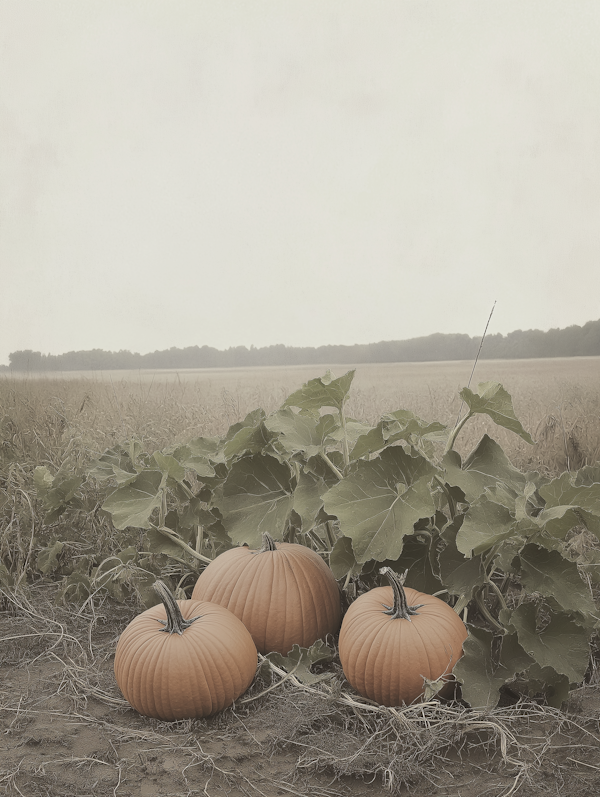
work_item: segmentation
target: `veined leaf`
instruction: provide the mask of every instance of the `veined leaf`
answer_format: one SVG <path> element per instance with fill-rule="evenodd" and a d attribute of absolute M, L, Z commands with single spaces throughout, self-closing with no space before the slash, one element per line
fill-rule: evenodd
<path fill-rule="evenodd" d="M 326 449 L 328 440 L 333 432 L 339 428 L 339 421 L 332 414 L 326 414 L 317 419 L 309 415 L 301 415 L 288 408 L 279 411 L 266 419 L 265 425 L 270 432 L 280 435 L 279 441 L 287 453 L 291 455 L 301 452 L 308 458 L 318 455 Z"/>
<path fill-rule="evenodd" d="M 483 628 L 469 626 L 469 635 L 463 646 L 463 656 L 454 667 L 453 673 L 462 684 L 462 696 L 474 708 L 494 708 L 499 700 L 499 689 L 514 678 L 516 674 L 527 669 L 533 662 L 520 645 L 515 633 L 506 635 L 502 638 L 499 660 L 495 660 L 493 653 L 494 634 Z"/>
<path fill-rule="evenodd" d="M 522 583 L 530 593 L 537 592 L 544 596 L 554 598 L 563 609 L 588 613 L 593 613 L 596 609 L 588 587 L 581 578 L 576 564 L 562 557 L 558 551 L 545 549 L 537 545 L 527 544 L 520 553 Z"/>
<path fill-rule="evenodd" d="M 497 489 L 498 484 L 502 484 L 520 493 L 524 488 L 526 481 L 526 476 L 512 465 L 499 445 L 486 434 L 462 464 L 458 453 L 454 451 L 447 452 L 442 461 L 442 466 L 445 471 L 445 478 L 448 484 L 459 487 L 465 494 L 467 501 L 473 501 L 483 494 L 486 488 Z"/>
<path fill-rule="evenodd" d="M 429 423 L 423 420 L 410 411 L 400 410 L 393 413 L 385 414 L 376 427 L 364 431 L 358 438 L 351 453 L 351 461 L 379 451 L 390 444 L 403 440 L 411 442 L 416 438 L 438 439 L 438 436 L 447 431 L 443 424 L 436 422 Z"/>
<path fill-rule="evenodd" d="M 162 473 L 178 482 L 182 482 L 185 477 L 185 469 L 173 456 L 164 454 L 160 452 L 155 452 L 153 458 L 156 464 Z"/>
<path fill-rule="evenodd" d="M 339 536 L 330 552 L 329 561 L 330 568 L 337 580 L 345 579 L 350 572 L 353 575 L 358 575 L 361 571 L 362 565 L 357 563 L 355 558 L 351 540 L 347 537 Z"/>
<path fill-rule="evenodd" d="M 577 683 L 582 681 L 588 665 L 590 650 L 588 632 L 580 626 L 566 613 L 557 613 L 545 607 L 545 611 L 549 612 L 551 619 L 541 631 L 536 630 L 537 610 L 536 604 L 528 602 L 517 607 L 510 616 L 510 623 L 516 630 L 520 645 L 542 668 L 547 666 L 551 667 L 559 674 L 566 675 L 571 683 Z"/>
<path fill-rule="evenodd" d="M 161 471 L 155 470 L 144 470 L 130 483 L 120 487 L 108 496 L 102 508 L 111 514 L 114 526 L 118 529 L 124 529 L 129 526 L 146 529 L 150 528 L 150 517 L 153 511 L 160 506 L 162 498 L 162 489 L 165 477 Z"/>
<path fill-rule="evenodd" d="M 535 519 L 538 525 L 551 535 L 558 538 L 563 539 L 571 529 L 582 524 L 590 531 L 600 538 L 600 516 L 591 513 L 578 507 L 568 506 L 554 506 L 543 510 Z"/>
<path fill-rule="evenodd" d="M 282 407 L 297 407 L 301 409 L 316 412 L 323 407 L 332 407 L 340 411 L 345 403 L 355 372 L 351 370 L 341 377 L 335 379 L 329 370 L 324 376 L 309 381 L 287 398 Z"/>
<path fill-rule="evenodd" d="M 88 469 L 88 475 L 99 481 L 114 480 L 120 485 L 124 485 L 134 480 L 137 476 L 137 471 L 129 455 L 129 451 L 122 446 L 116 446 L 107 450 L 96 460 L 91 465 Z"/>
<path fill-rule="evenodd" d="M 309 472 L 301 471 L 293 495 L 293 509 L 297 513 L 301 520 L 303 531 L 310 531 L 317 523 L 317 519 L 323 506 L 323 500 L 322 496 L 327 492 L 328 486 L 322 478 L 315 476 Z"/>
<path fill-rule="evenodd" d="M 523 427 L 516 417 L 514 412 L 511 395 L 499 383 L 490 381 L 479 384 L 477 394 L 466 387 L 460 392 L 460 396 L 468 406 L 470 414 L 486 414 L 499 426 L 509 429 L 518 435 L 528 443 L 533 444 L 531 436 Z"/>
<path fill-rule="evenodd" d="M 475 502 L 471 504 L 456 537 L 456 547 L 466 557 L 479 554 L 484 552 L 503 540 L 511 536 L 513 528 L 514 518 L 505 506 L 493 502 L 484 494 Z"/>
<path fill-rule="evenodd" d="M 293 489 L 290 469 L 288 465 L 269 455 L 258 454 L 248 457 L 244 457 L 234 462 L 219 494 L 215 495 L 215 504 L 223 516 L 223 524 L 228 534 L 235 543 L 246 543 L 252 547 L 260 547 L 263 532 L 268 532 L 275 540 L 280 540 L 285 530 L 288 519 L 293 508 Z"/>
<path fill-rule="evenodd" d="M 543 693 L 548 705 L 561 709 L 562 704 L 568 697 L 570 689 L 569 680 L 567 676 L 559 674 L 551 667 L 540 667 L 537 663 L 533 663 L 527 672 L 527 681 L 525 691 L 531 696 L 535 696 Z"/>
<path fill-rule="evenodd" d="M 457 548 L 454 540 L 449 540 L 447 544 L 438 554 L 438 559 L 442 584 L 447 588 L 450 595 L 464 596 L 470 599 L 477 588 L 483 584 L 484 578 L 484 570 L 481 555 L 466 558 Z"/>
<path fill-rule="evenodd" d="M 589 482 L 589 477 L 593 472 L 594 478 L 597 474 L 595 470 L 587 469 L 585 474 L 567 472 L 540 488 L 539 492 L 546 503 L 546 508 L 570 505 L 579 507 L 600 516 L 600 482 Z"/>
<path fill-rule="evenodd" d="M 410 456 L 402 447 L 392 447 L 384 450 L 379 458 L 370 461 L 359 460 L 349 475 L 329 490 L 324 496 L 325 511 L 339 519 L 342 534 L 352 539 L 353 548 L 358 562 L 365 562 L 372 558 L 381 561 L 387 559 L 395 560 L 401 555 L 404 535 L 412 533 L 415 524 L 419 519 L 432 516 L 435 511 L 435 505 L 428 485 L 437 470 L 421 455 Z"/>
<path fill-rule="evenodd" d="M 247 425 L 243 427 L 232 437 L 225 444 L 223 450 L 226 461 L 249 453 L 254 454 L 258 454 L 263 452 L 270 447 L 277 435 L 269 430 L 262 419 L 256 426 Z"/>

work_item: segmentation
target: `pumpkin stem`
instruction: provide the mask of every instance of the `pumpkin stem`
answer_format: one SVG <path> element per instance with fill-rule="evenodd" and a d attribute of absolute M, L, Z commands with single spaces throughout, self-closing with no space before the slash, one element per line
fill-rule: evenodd
<path fill-rule="evenodd" d="M 275 541 L 267 532 L 262 532 L 262 540 L 263 544 L 259 552 L 272 551 L 278 550 L 277 549 Z"/>
<path fill-rule="evenodd" d="M 160 630 L 170 634 L 175 633 L 181 635 L 195 620 L 199 619 L 200 615 L 185 621 L 183 617 L 179 605 L 171 592 L 165 583 L 158 579 L 152 587 L 156 591 L 165 607 L 167 618 L 166 622 L 159 619 L 157 621 L 166 627 Z"/>
<path fill-rule="evenodd" d="M 411 621 L 411 616 L 418 614 L 417 610 L 425 604 L 421 604 L 409 607 L 403 585 L 408 571 L 405 571 L 403 575 L 398 574 L 389 567 L 382 567 L 379 572 L 387 577 L 394 593 L 394 602 L 393 607 L 389 607 L 384 604 L 385 614 L 389 615 L 394 619 L 406 619 Z"/>

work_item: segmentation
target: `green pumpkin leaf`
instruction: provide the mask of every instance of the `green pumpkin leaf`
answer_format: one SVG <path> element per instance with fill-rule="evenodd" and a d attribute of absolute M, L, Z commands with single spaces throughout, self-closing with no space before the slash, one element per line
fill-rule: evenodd
<path fill-rule="evenodd" d="M 506 428 L 515 433 L 532 445 L 534 441 L 515 416 L 511 395 L 497 382 L 490 381 L 478 384 L 478 392 L 475 393 L 466 387 L 460 392 L 460 396 L 468 406 L 470 414 L 486 414 L 499 426 Z"/>
<path fill-rule="evenodd" d="M 352 576 L 358 575 L 362 569 L 362 565 L 357 563 L 355 558 L 351 540 L 341 535 L 336 541 L 329 555 L 329 566 L 337 580 L 345 579 L 350 572 Z"/>
<path fill-rule="evenodd" d="M 548 705 L 561 709 L 563 702 L 569 698 L 570 685 L 568 677 L 565 675 L 557 673 L 552 667 L 541 667 L 536 663 L 532 664 L 527 673 L 527 681 L 525 685 L 525 689 L 526 693 L 533 697 L 543 693 Z"/>
<path fill-rule="evenodd" d="M 321 640 L 317 640 L 310 648 L 302 648 L 296 643 L 286 657 L 276 652 L 269 653 L 266 658 L 276 666 L 284 669 L 305 684 L 313 684 L 332 677 L 332 673 L 324 673 L 317 675 L 311 672 L 311 667 L 319 661 L 332 661 L 335 652 Z"/>
<path fill-rule="evenodd" d="M 578 507 L 600 516 L 600 483 L 590 481 L 590 477 L 598 477 L 597 469 L 592 470 L 588 468 L 581 472 L 573 473 L 567 472 L 540 488 L 539 492 L 546 504 L 546 508 L 570 505 Z"/>
<path fill-rule="evenodd" d="M 183 481 L 185 477 L 185 469 L 173 456 L 164 454 L 160 452 L 154 452 L 153 458 L 157 466 L 161 472 L 170 478 L 179 483 Z"/>
<path fill-rule="evenodd" d="M 326 414 L 317 419 L 309 415 L 301 415 L 295 412 L 291 408 L 283 409 L 269 417 L 265 422 L 265 426 L 273 433 L 280 435 L 279 442 L 287 453 L 291 455 L 302 453 L 308 458 L 316 456 L 325 450 L 332 433 L 339 428 L 339 422 L 332 414 Z"/>
<path fill-rule="evenodd" d="M 325 511 L 339 519 L 342 534 L 351 538 L 356 560 L 363 563 L 372 558 L 378 561 L 395 560 L 401 555 L 404 536 L 412 533 L 415 524 L 419 519 L 432 516 L 436 510 L 428 484 L 436 473 L 435 468 L 420 454 L 410 455 L 399 445 L 383 450 L 380 457 L 371 461 L 360 460 L 355 464 L 350 474 L 340 482 L 332 487 L 324 496 Z"/>
<path fill-rule="evenodd" d="M 270 448 L 277 435 L 268 429 L 263 420 L 262 420 L 255 426 L 248 425 L 243 427 L 232 437 L 225 444 L 223 450 L 226 460 L 230 460 L 235 457 L 239 457 L 246 454 L 259 454 Z"/>
<path fill-rule="evenodd" d="M 530 593 L 537 592 L 544 596 L 553 598 L 563 609 L 588 613 L 595 613 L 595 605 L 588 586 L 581 578 L 576 563 L 565 559 L 557 550 L 549 550 L 534 544 L 526 544 L 520 553 L 521 579 L 523 584 Z"/>
<path fill-rule="evenodd" d="M 502 686 L 512 680 L 516 674 L 527 669 L 533 661 L 521 647 L 515 633 L 504 636 L 500 641 L 501 647 L 498 661 L 493 653 L 494 634 L 486 629 L 470 625 L 469 634 L 463 645 L 463 656 L 456 664 L 453 671 L 454 675 L 462 684 L 462 697 L 474 708 L 483 708 L 490 709 L 496 706 L 499 698 L 499 691 Z"/>
<path fill-rule="evenodd" d="M 235 544 L 247 543 L 250 547 L 260 547 L 263 532 L 268 532 L 275 540 L 281 540 L 293 507 L 293 489 L 291 473 L 288 464 L 268 455 L 256 454 L 234 462 L 224 483 L 214 498 L 215 504 L 223 516 L 223 526 Z"/>
<path fill-rule="evenodd" d="M 91 464 L 87 471 L 89 476 L 99 481 L 115 480 L 119 485 L 124 485 L 134 480 L 137 476 L 137 471 L 129 455 L 129 451 L 122 446 L 116 446 L 107 450 L 96 460 Z"/>
<path fill-rule="evenodd" d="M 486 495 L 482 495 L 477 501 L 471 504 L 456 537 L 456 547 L 466 557 L 479 554 L 484 552 L 503 540 L 511 536 L 514 520 L 507 508 L 488 499 Z"/>
<path fill-rule="evenodd" d="M 600 538 L 600 517 L 580 508 L 571 506 L 552 506 L 542 511 L 535 519 L 537 525 L 550 535 L 562 539 L 575 527 L 583 524 L 586 528 Z"/>
<path fill-rule="evenodd" d="M 325 376 L 310 380 L 286 399 L 281 407 L 295 407 L 312 412 L 317 412 L 323 407 L 333 407 L 340 412 L 346 400 L 356 371 L 352 370 L 341 377 L 335 379 L 329 370 Z"/>
<path fill-rule="evenodd" d="M 403 550 L 400 558 L 391 566 L 398 572 L 408 571 L 405 582 L 406 586 L 427 594 L 432 594 L 441 589 L 442 585 L 432 567 L 432 553 L 429 540 L 423 540 L 416 534 L 404 536 Z"/>
<path fill-rule="evenodd" d="M 495 490 L 499 484 L 506 485 L 520 494 L 523 490 L 526 482 L 526 476 L 512 465 L 499 445 L 489 435 L 484 435 L 480 442 L 462 464 L 458 453 L 454 451 L 447 452 L 442 461 L 446 480 L 449 485 L 459 487 L 463 492 L 469 502 L 473 501 L 483 494 L 486 489 Z"/>
<path fill-rule="evenodd" d="M 558 674 L 567 676 L 570 683 L 578 683 L 582 681 L 588 666 L 590 651 L 588 632 L 576 623 L 569 614 L 554 612 L 545 605 L 545 613 L 549 614 L 551 620 L 539 631 L 537 627 L 538 609 L 535 603 L 527 602 L 517 607 L 510 616 L 510 624 L 516 630 L 520 646 L 542 667 L 552 667 Z"/>
<path fill-rule="evenodd" d="M 323 506 L 323 496 L 328 489 L 327 483 L 321 478 L 315 476 L 309 472 L 301 471 L 299 475 L 298 482 L 293 494 L 293 508 L 300 518 L 303 532 L 312 530 L 318 523 Z"/>
<path fill-rule="evenodd" d="M 442 583 L 451 595 L 464 596 L 470 599 L 477 588 L 484 583 L 484 569 L 481 555 L 467 558 L 458 550 L 454 541 L 450 539 L 447 544 L 438 554 L 438 559 Z"/>
<path fill-rule="evenodd" d="M 111 493 L 103 504 L 102 508 L 111 514 L 114 526 L 118 529 L 124 529 L 130 526 L 146 529 L 150 528 L 150 516 L 161 504 L 165 475 L 159 470 L 144 470 L 134 480 Z"/>

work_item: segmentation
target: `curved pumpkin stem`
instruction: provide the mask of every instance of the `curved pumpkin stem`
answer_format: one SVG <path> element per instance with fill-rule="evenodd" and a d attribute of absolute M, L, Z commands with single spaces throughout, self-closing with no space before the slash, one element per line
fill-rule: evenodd
<path fill-rule="evenodd" d="M 262 532 L 262 546 L 258 553 L 261 553 L 267 551 L 273 551 L 277 550 L 275 541 L 268 532 Z"/>
<path fill-rule="evenodd" d="M 165 583 L 157 579 L 152 588 L 156 591 L 165 607 L 167 618 L 166 622 L 159 619 L 156 621 L 166 626 L 160 631 L 164 631 L 170 634 L 175 633 L 181 635 L 195 620 L 199 619 L 200 615 L 185 621 L 183 617 L 179 605 L 171 592 Z"/>
<path fill-rule="evenodd" d="M 382 567 L 379 572 L 387 577 L 394 593 L 394 602 L 393 607 L 383 606 L 386 610 L 384 613 L 391 616 L 392 619 L 406 619 L 411 621 L 411 616 L 418 614 L 417 610 L 425 604 L 421 604 L 409 607 L 403 585 L 408 571 L 406 571 L 402 576 L 398 574 L 389 567 Z"/>

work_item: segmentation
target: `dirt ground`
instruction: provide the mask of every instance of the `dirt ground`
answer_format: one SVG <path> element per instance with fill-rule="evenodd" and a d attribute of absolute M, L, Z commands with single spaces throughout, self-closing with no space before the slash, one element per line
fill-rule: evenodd
<path fill-rule="evenodd" d="M 459 704 L 412 707 L 405 711 L 359 709 L 335 698 L 350 691 L 334 671 L 333 682 L 339 686 L 306 690 L 288 681 L 263 696 L 207 720 L 163 723 L 140 716 L 124 702 L 114 681 L 112 666 L 116 640 L 131 617 L 131 608 L 106 603 L 85 618 L 38 597 L 30 601 L 3 592 L 0 617 L 0 793 L 28 797 L 147 797 L 308 795 L 315 797 L 358 797 L 391 794 L 418 797 L 489 797 L 560 795 L 595 797 L 600 793 L 600 686 L 586 686 L 575 692 L 564 713 L 527 701 L 514 702 L 488 713 L 474 712 Z M 264 672 L 245 697 L 259 694 L 279 677 Z"/>

